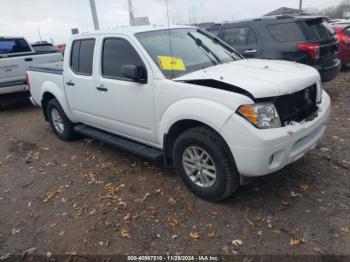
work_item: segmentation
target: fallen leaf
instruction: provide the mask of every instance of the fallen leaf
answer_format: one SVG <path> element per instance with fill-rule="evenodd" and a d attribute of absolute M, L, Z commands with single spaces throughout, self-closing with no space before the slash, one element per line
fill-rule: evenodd
<path fill-rule="evenodd" d="M 46 198 L 45 196 L 44 202 L 48 202 L 50 199 L 54 197 L 59 193 L 63 192 L 63 186 L 60 187 L 56 190 L 55 191 L 47 192 L 45 194 Z"/>
<path fill-rule="evenodd" d="M 210 239 L 215 237 L 216 235 L 215 231 L 211 231 L 213 232 L 208 232 L 207 234 L 207 238 L 209 238 Z"/>
<path fill-rule="evenodd" d="M 349 233 L 349 227 L 347 226 L 343 226 L 342 228 L 341 226 L 341 231 L 345 233 Z"/>
<path fill-rule="evenodd" d="M 173 228 L 174 228 L 178 225 L 178 221 L 176 219 L 172 219 L 168 221 L 168 225 Z"/>
<path fill-rule="evenodd" d="M 191 231 L 190 234 L 189 234 L 192 239 L 199 239 L 200 237 L 200 233 L 195 231 Z"/>
<path fill-rule="evenodd" d="M 129 234 L 127 229 L 122 229 L 120 232 L 121 236 L 124 238 L 130 238 L 130 234 Z"/>
<path fill-rule="evenodd" d="M 303 184 L 299 185 L 299 189 L 301 193 L 302 191 L 304 193 L 308 191 L 309 190 L 309 186 L 306 184 Z"/>
<path fill-rule="evenodd" d="M 26 250 L 22 253 L 22 256 L 30 255 L 31 253 L 35 252 L 37 248 L 35 247 L 31 247 L 33 248 L 30 248 Z"/>
<path fill-rule="evenodd" d="M 320 247 L 314 247 L 313 250 L 314 251 L 322 255 L 326 255 L 325 254 L 321 249 Z"/>
<path fill-rule="evenodd" d="M 187 213 L 191 215 L 193 212 L 193 208 L 190 206 L 188 206 L 187 209 Z"/>
<path fill-rule="evenodd" d="M 174 239 L 178 238 L 178 235 L 172 235 L 171 238 Z"/>
<path fill-rule="evenodd" d="M 131 213 L 127 213 L 126 217 L 125 215 L 123 219 L 125 220 L 129 220 L 131 217 Z"/>
<path fill-rule="evenodd" d="M 302 242 L 302 240 L 298 238 L 293 238 L 291 239 L 289 244 L 292 246 L 299 246 Z"/>
<path fill-rule="evenodd" d="M 168 202 L 171 204 L 176 204 L 176 200 L 175 199 L 171 197 L 172 198 L 169 198 Z"/>
<path fill-rule="evenodd" d="M 56 223 L 52 223 L 48 225 L 49 228 L 53 228 L 58 224 Z"/>
<path fill-rule="evenodd" d="M 209 211 L 209 213 L 210 215 L 215 217 L 219 215 L 219 212 L 215 210 L 213 210 Z"/>
<path fill-rule="evenodd" d="M 74 155 L 69 159 L 72 161 L 74 161 L 76 159 L 76 155 Z"/>
<path fill-rule="evenodd" d="M 243 241 L 238 239 L 234 240 L 233 239 L 232 244 L 237 247 L 239 246 L 242 246 L 243 245 Z"/>

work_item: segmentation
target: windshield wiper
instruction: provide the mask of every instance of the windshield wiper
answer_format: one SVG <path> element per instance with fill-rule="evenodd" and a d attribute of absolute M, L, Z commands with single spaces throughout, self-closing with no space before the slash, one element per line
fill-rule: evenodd
<path fill-rule="evenodd" d="M 217 61 L 218 63 L 222 63 L 220 59 L 209 47 L 205 45 L 201 39 L 197 38 L 190 32 L 188 32 L 188 35 L 194 40 L 197 45 L 203 48 L 206 52 L 211 54 Z M 211 61 L 215 64 L 216 64 L 213 60 Z"/>

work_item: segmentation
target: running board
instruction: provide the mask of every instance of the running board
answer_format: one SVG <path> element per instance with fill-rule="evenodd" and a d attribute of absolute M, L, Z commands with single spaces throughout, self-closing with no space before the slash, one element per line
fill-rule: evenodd
<path fill-rule="evenodd" d="M 163 151 L 137 142 L 132 141 L 128 139 L 99 130 L 95 128 L 80 124 L 75 126 L 74 129 L 76 132 L 91 138 L 114 146 L 119 148 L 141 156 L 150 160 L 155 161 L 161 160 L 163 157 Z"/>

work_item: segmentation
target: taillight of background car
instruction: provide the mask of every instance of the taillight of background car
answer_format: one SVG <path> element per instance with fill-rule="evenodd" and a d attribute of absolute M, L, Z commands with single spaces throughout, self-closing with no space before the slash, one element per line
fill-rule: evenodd
<path fill-rule="evenodd" d="M 30 87 L 29 76 L 27 72 L 25 74 L 25 81 L 24 79 L 25 89 L 26 91 L 30 91 Z"/>
<path fill-rule="evenodd" d="M 303 52 L 305 52 L 309 54 L 310 58 L 314 61 L 319 61 L 320 57 L 320 43 L 306 43 L 302 44 L 299 44 L 297 45 L 299 50 Z"/>
<path fill-rule="evenodd" d="M 346 44 L 350 44 L 350 30 L 349 28 L 343 31 L 338 32 L 338 36 L 339 42 L 342 42 Z"/>

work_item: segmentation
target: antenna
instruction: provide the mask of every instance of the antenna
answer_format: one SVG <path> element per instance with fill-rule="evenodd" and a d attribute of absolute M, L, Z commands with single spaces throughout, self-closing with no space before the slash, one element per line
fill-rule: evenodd
<path fill-rule="evenodd" d="M 174 74 L 173 65 L 173 57 L 172 46 L 171 35 L 170 24 L 169 9 L 168 0 L 165 0 L 166 4 L 167 12 L 167 21 L 168 27 L 169 39 L 169 43 L 170 53 L 172 64 L 171 62 L 172 68 L 172 74 Z"/>

